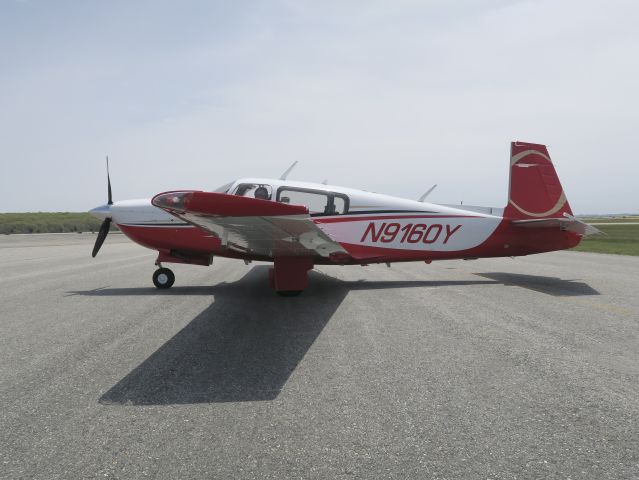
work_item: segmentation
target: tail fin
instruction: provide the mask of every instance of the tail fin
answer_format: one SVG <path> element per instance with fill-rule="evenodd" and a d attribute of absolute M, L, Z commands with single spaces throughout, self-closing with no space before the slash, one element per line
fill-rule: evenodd
<path fill-rule="evenodd" d="M 509 197 L 503 216 L 512 219 L 522 219 L 562 217 L 564 213 L 572 215 L 572 212 L 545 145 L 517 142 L 511 142 L 511 161 Z"/>

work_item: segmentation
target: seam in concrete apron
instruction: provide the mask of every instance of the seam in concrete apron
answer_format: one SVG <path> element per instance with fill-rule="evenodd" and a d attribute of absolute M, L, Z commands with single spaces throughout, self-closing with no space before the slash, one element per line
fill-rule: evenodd
<path fill-rule="evenodd" d="M 78 271 L 83 269 L 97 267 L 108 267 L 114 264 L 130 262 L 136 259 L 143 258 L 147 259 L 153 255 L 144 254 L 117 260 L 108 260 L 94 263 L 74 266 L 56 270 L 53 273 L 65 273 L 74 271 Z M 0 283 L 37 276 L 42 276 L 46 275 L 49 279 L 52 272 L 39 270 L 39 271 L 11 277 L 0 278 Z M 142 263 L 143 262 L 138 260 L 134 264 Z"/>
<path fill-rule="evenodd" d="M 573 302 L 587 305 L 602 310 L 607 311 L 611 313 L 618 313 L 622 315 L 634 318 L 639 318 L 639 312 L 630 310 L 623 307 L 597 302 L 593 302 L 585 299 L 581 299 L 572 297 L 558 297 L 564 300 L 574 301 Z"/>
<path fill-rule="evenodd" d="M 13 268 L 13 266 L 21 266 L 31 262 L 36 262 L 40 261 L 45 262 L 47 261 L 54 262 L 59 260 L 59 256 L 46 255 L 30 258 L 21 259 L 15 260 L 15 255 L 6 258 L 13 261 L 8 261 L 4 258 L 0 258 L 0 268 Z M 79 254 L 78 256 L 69 258 L 66 263 L 74 263 L 80 261 L 87 261 L 87 255 L 85 251 L 81 255 Z M 96 265 L 102 259 L 94 261 Z M 110 251 L 114 245 L 109 245 Z M 115 261 L 121 261 L 120 259 Z"/>
<path fill-rule="evenodd" d="M 87 245 L 90 249 L 92 246 L 92 244 L 88 242 L 64 243 L 28 244 L 19 244 L 5 245 L 0 242 L 0 247 L 5 250 L 10 249 L 16 249 L 21 248 L 25 249 L 38 248 L 61 247 L 70 248 L 74 248 L 83 245 Z M 130 245 L 130 242 L 126 241 L 119 241 L 117 242 L 109 242 L 108 244 L 111 248 Z"/>
<path fill-rule="evenodd" d="M 38 233 L 13 233 L 7 234 L 8 237 L 15 236 L 38 236 L 57 235 L 80 236 L 93 236 L 93 237 L 97 236 L 98 232 L 42 232 Z M 110 231 L 109 234 L 122 235 L 122 231 Z"/>

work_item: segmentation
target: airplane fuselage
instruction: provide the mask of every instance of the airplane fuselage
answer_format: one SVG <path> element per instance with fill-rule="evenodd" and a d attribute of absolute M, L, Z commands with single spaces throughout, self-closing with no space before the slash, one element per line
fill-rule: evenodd
<path fill-rule="evenodd" d="M 420 202 L 367 192 L 321 184 L 250 178 L 239 180 L 229 187 L 227 192 L 233 194 L 241 184 L 270 185 L 274 196 L 279 188 L 293 188 L 341 194 L 348 198 L 348 211 L 338 214 L 311 213 L 311 221 L 333 240 L 342 245 L 348 254 L 330 258 L 318 256 L 313 260 L 317 264 L 361 264 L 406 261 L 425 261 L 462 258 L 517 256 L 569 248 L 578 244 L 581 237 L 573 233 L 549 228 L 532 233 L 511 226 L 507 218 L 477 210 L 501 212 L 501 209 L 484 208 L 473 210 Z M 140 245 L 160 252 L 161 261 L 168 262 L 207 264 L 206 257 L 218 256 L 251 260 L 273 260 L 267 256 L 259 255 L 222 245 L 220 237 L 188 223 L 152 205 L 150 199 L 115 202 L 109 209 L 114 222 L 125 235 Z"/>

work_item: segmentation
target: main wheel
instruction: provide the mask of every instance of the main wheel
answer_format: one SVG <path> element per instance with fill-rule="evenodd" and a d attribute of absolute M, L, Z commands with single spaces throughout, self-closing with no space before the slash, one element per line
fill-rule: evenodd
<path fill-rule="evenodd" d="M 153 282 L 156 287 L 160 289 L 167 289 L 171 287 L 174 283 L 175 279 L 175 275 L 170 269 L 166 268 L 159 268 L 154 272 L 153 277 Z"/>
<path fill-rule="evenodd" d="M 292 297 L 300 295 L 302 292 L 302 290 L 291 290 L 283 291 L 279 290 L 278 292 L 277 290 L 277 294 L 284 297 Z"/>

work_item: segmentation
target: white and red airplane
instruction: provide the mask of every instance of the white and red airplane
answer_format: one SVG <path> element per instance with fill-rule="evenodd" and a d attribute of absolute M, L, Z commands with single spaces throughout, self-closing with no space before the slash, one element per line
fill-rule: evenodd
<path fill-rule="evenodd" d="M 316 265 L 360 265 L 397 262 L 516 256 L 567 249 L 578 245 L 583 237 L 598 231 L 574 217 L 545 146 L 514 141 L 511 146 L 509 199 L 505 208 L 439 205 L 417 201 L 329 185 L 285 180 L 289 170 L 279 179 L 244 178 L 223 186 L 212 192 L 184 190 L 161 193 L 150 199 L 113 202 L 110 182 L 108 178 L 108 204 L 89 211 L 104 220 L 93 250 L 94 258 L 102 245 L 112 222 L 128 237 L 141 245 L 159 252 L 153 282 L 157 288 L 171 288 L 176 276 L 162 264 L 177 263 L 210 266 L 215 256 L 239 259 L 274 262 L 268 276 L 272 287 L 281 295 L 297 295 L 308 286 L 308 272 Z"/>

